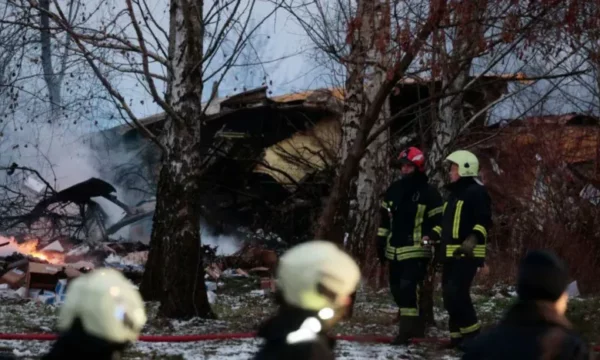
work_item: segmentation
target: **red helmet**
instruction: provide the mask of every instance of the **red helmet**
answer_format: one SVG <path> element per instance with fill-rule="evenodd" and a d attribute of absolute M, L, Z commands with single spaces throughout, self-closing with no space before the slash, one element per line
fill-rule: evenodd
<path fill-rule="evenodd" d="M 401 152 L 398 158 L 398 163 L 403 164 L 407 164 L 414 165 L 419 171 L 423 172 L 425 169 L 425 159 L 424 155 L 421 150 L 415 147 L 410 147 Z"/>

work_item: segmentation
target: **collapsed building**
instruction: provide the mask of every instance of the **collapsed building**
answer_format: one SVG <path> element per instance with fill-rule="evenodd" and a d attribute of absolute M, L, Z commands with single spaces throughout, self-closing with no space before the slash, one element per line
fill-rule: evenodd
<path fill-rule="evenodd" d="M 215 232 L 234 231 L 240 227 L 261 231 L 265 234 L 276 233 L 278 238 L 294 243 L 310 235 L 314 218 L 328 193 L 341 139 L 340 117 L 343 110 L 343 91 L 339 89 L 321 89 L 279 96 L 269 97 L 267 87 L 261 87 L 228 97 L 215 99 L 207 106 L 201 144 L 206 159 L 201 194 L 205 220 Z M 436 108 L 433 96 L 441 90 L 441 81 L 406 78 L 398 84 L 398 90 L 389 99 L 391 113 L 396 114 L 405 109 L 410 108 L 391 125 L 392 141 L 395 149 L 411 144 L 429 144 L 432 140 L 430 130 L 433 117 L 430 109 Z M 146 184 L 156 184 L 160 163 L 158 150 L 138 129 L 128 124 L 104 132 L 96 145 L 99 150 L 121 148 L 137 153 L 134 166 L 122 166 L 119 187 L 138 187 L 142 175 Z M 473 126 L 484 126 L 487 118 L 486 107 L 507 91 L 509 82 L 518 80 L 519 76 L 478 76 L 465 94 L 464 109 L 467 117 L 478 115 Z M 147 241 L 151 228 L 151 217 L 131 225 L 130 237 Z M 155 134 L 159 134 L 165 121 L 165 114 L 158 114 L 141 120 L 142 124 Z M 145 198 L 148 208 L 152 208 L 154 200 Z M 142 198 L 128 200 L 138 205 Z M 145 192 L 152 193 L 151 185 Z"/>
<path fill-rule="evenodd" d="M 491 237 L 491 253 L 495 254 L 492 258 L 514 263 L 530 248 L 554 248 L 571 264 L 573 276 L 577 278 L 586 290 L 598 289 L 597 281 L 591 275 L 600 271 L 600 244 L 596 239 L 600 238 L 600 154 L 600 118 L 585 114 L 564 114 L 529 117 L 501 122 L 479 130 L 476 138 L 467 139 L 472 143 L 477 143 L 475 150 L 482 162 L 482 177 L 491 194 L 495 210 L 495 225 Z"/>

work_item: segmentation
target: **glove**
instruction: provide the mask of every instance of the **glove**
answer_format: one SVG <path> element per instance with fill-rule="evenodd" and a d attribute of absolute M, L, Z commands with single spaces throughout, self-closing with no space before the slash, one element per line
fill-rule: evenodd
<path fill-rule="evenodd" d="M 473 235 L 469 235 L 458 248 L 454 251 L 453 256 L 457 259 L 459 259 L 464 256 L 471 258 L 474 256 L 474 249 L 477 243 L 477 238 Z"/>

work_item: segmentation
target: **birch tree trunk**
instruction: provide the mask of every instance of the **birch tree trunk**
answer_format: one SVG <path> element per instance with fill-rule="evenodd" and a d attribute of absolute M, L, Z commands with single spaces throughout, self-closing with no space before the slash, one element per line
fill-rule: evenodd
<path fill-rule="evenodd" d="M 41 52 L 40 56 L 44 79 L 48 91 L 51 113 L 53 116 L 57 116 L 61 109 L 62 105 L 62 85 L 66 70 L 69 53 L 69 47 L 72 39 L 67 35 L 63 46 L 63 53 L 58 55 L 59 65 L 59 69 L 55 72 L 53 61 L 52 36 L 50 30 L 50 0 L 40 0 L 39 5 L 41 10 L 40 13 L 40 44 Z M 69 1 L 68 10 L 69 24 L 78 15 L 80 7 L 80 0 Z"/>
<path fill-rule="evenodd" d="M 170 100 L 173 110 L 179 115 L 179 119 L 169 118 L 165 125 L 164 140 L 167 151 L 164 157 L 159 179 L 156 208 L 148 260 L 141 288 L 142 293 L 146 299 L 161 300 L 160 313 L 170 318 L 188 318 L 193 316 L 214 317 L 207 298 L 205 285 L 200 243 L 200 203 L 198 198 L 201 170 L 201 154 L 199 148 L 202 114 L 201 96 L 203 88 L 202 69 L 203 49 L 203 2 L 188 0 L 172 0 L 170 10 L 171 31 L 170 35 L 171 63 L 173 72 L 170 84 Z"/>
<path fill-rule="evenodd" d="M 464 94 L 463 90 L 468 83 L 473 60 L 477 56 L 480 44 L 473 40 L 483 38 L 481 22 L 475 21 L 485 14 L 486 6 L 486 0 L 476 4 L 470 0 L 464 0 L 460 6 L 464 6 L 455 12 L 455 21 L 464 25 L 457 27 L 451 54 L 447 53 L 445 40 L 437 45 L 441 48 L 433 50 L 439 52 L 441 62 L 440 67 L 447 70 L 442 73 L 442 88 L 445 93 L 456 94 L 446 97 L 442 97 L 439 101 L 439 111 L 438 115 L 433 123 L 432 146 L 429 152 L 429 171 L 430 181 L 439 188 L 444 182 L 445 169 L 442 165 L 443 160 L 448 153 L 450 145 L 457 139 L 460 129 L 466 122 L 464 111 Z M 430 325 L 435 325 L 433 310 L 433 297 L 435 274 L 434 268 L 430 267 L 420 295 L 420 305 L 423 310 L 426 323 Z M 441 39 L 445 39 L 442 33 Z"/>
<path fill-rule="evenodd" d="M 368 250 L 375 238 L 379 220 L 380 196 L 385 190 L 389 184 L 389 155 L 390 141 L 388 128 L 383 132 L 367 147 L 363 156 L 359 163 L 358 174 L 351 189 L 347 235 L 349 250 L 363 262 L 367 260 Z M 366 59 L 382 66 L 370 66 L 362 65 L 362 69 L 353 69 L 355 73 L 363 73 L 359 80 L 351 77 L 348 85 L 349 93 L 361 95 L 347 99 L 349 107 L 345 119 L 352 120 L 343 123 L 344 134 L 347 140 L 343 142 L 346 146 L 356 135 L 356 119 L 364 115 L 366 107 L 370 106 L 387 75 L 384 70 L 389 66 L 389 51 L 388 47 L 390 34 L 390 7 L 389 0 L 378 1 L 361 1 L 359 8 L 362 20 L 359 37 L 357 41 L 359 51 L 366 53 Z M 378 128 L 390 115 L 389 102 L 385 100 L 374 127 Z M 361 100 L 359 103 L 352 100 Z"/>
<path fill-rule="evenodd" d="M 466 122 L 464 111 L 464 90 L 468 82 L 473 60 L 481 50 L 481 44 L 478 40 L 483 39 L 483 27 L 480 18 L 486 13 L 487 1 L 475 2 L 468 0 L 463 0 L 458 4 L 454 21 L 462 25 L 457 26 L 451 54 L 447 54 L 445 42 L 440 44 L 440 53 L 441 66 L 444 70 L 442 74 L 442 87 L 443 91 L 454 95 L 443 97 L 439 100 L 439 115 L 433 125 L 433 143 L 429 153 L 430 177 L 433 183 L 439 186 L 443 183 L 444 170 L 442 166 L 443 160 L 449 151 L 449 146 L 457 139 L 460 129 Z"/>
<path fill-rule="evenodd" d="M 45 82 L 47 86 L 52 115 L 56 115 L 60 109 L 61 97 L 60 84 L 58 83 L 54 73 L 52 61 L 51 36 L 50 33 L 49 17 L 46 12 L 41 12 L 40 16 L 41 28 L 40 32 L 41 54 L 41 62 L 43 70 Z M 49 12 L 50 4 L 50 0 L 40 0 L 40 7 Z"/>
<path fill-rule="evenodd" d="M 350 59 L 349 76 L 346 88 L 346 101 L 343 120 L 343 130 L 340 169 L 334 180 L 331 192 L 325 204 L 317 224 L 316 238 L 327 239 L 341 243 L 343 238 L 336 230 L 348 215 L 348 201 L 349 195 L 359 190 L 352 191 L 353 180 L 357 176 L 361 160 L 369 143 L 369 135 L 373 129 L 375 123 L 383 119 L 381 112 L 387 106 L 388 97 L 420 51 L 425 41 L 436 27 L 446 11 L 446 1 L 442 0 L 432 1 L 432 9 L 427 19 L 418 32 L 403 44 L 403 49 L 402 53 L 395 52 L 393 56 L 394 62 L 383 65 L 387 72 L 379 86 L 373 86 L 368 92 L 368 98 L 363 87 L 365 76 L 365 50 L 370 48 L 363 43 L 363 36 L 354 37 L 350 35 L 352 49 Z M 384 8 L 389 9 L 389 0 L 380 0 L 375 4 L 369 1 L 359 1 L 359 14 L 367 14 L 366 9 L 370 8 L 379 12 Z M 362 16 L 358 16 L 359 28 L 363 27 Z M 380 142 L 384 142 L 383 138 L 389 138 L 388 134 L 382 134 Z M 378 32 L 377 35 L 384 35 L 385 40 L 385 32 Z M 365 191 L 368 186 L 363 186 L 360 191 Z M 378 77 L 373 76 L 374 81 L 380 81 Z M 374 149 L 373 154 L 380 150 Z"/>

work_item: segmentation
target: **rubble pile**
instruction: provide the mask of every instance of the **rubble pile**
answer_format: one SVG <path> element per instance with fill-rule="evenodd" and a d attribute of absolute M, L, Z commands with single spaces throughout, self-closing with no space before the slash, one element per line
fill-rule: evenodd
<path fill-rule="evenodd" d="M 69 239 L 60 239 L 44 244 L 36 239 L 25 239 L 17 240 L 0 236 L 0 297 L 15 297 L 26 298 L 46 304 L 59 304 L 63 301 L 67 286 L 71 280 L 97 267 L 115 267 L 134 280 L 141 277 L 147 257 L 148 246 L 141 244 L 106 243 L 97 248 L 93 249 L 88 245 Z"/>
<path fill-rule="evenodd" d="M 214 261 L 210 263 L 205 269 L 206 274 L 205 278 L 209 300 L 212 304 L 216 299 L 216 293 L 220 285 L 220 281 L 224 278 L 258 278 L 261 289 L 265 295 L 275 290 L 274 274 L 278 260 L 278 257 L 276 252 L 251 243 L 246 243 L 242 248 L 232 255 L 226 256 L 214 257 Z"/>
<path fill-rule="evenodd" d="M 17 240 L 0 236 L 0 297 L 12 297 L 29 299 L 46 304 L 61 304 L 67 287 L 70 281 L 82 274 L 98 267 L 110 267 L 119 270 L 134 283 L 139 284 L 142 278 L 145 264 L 148 258 L 149 247 L 141 243 L 106 242 L 96 247 L 70 239 L 60 239 L 47 243 L 42 243 L 36 239 L 23 239 Z M 245 244 L 238 252 L 228 256 L 216 256 L 216 248 L 203 244 L 206 276 L 206 285 L 210 302 L 215 302 L 219 287 L 225 279 L 237 279 L 257 282 L 265 295 L 274 290 L 273 276 L 278 259 L 276 252 L 255 244 Z"/>

